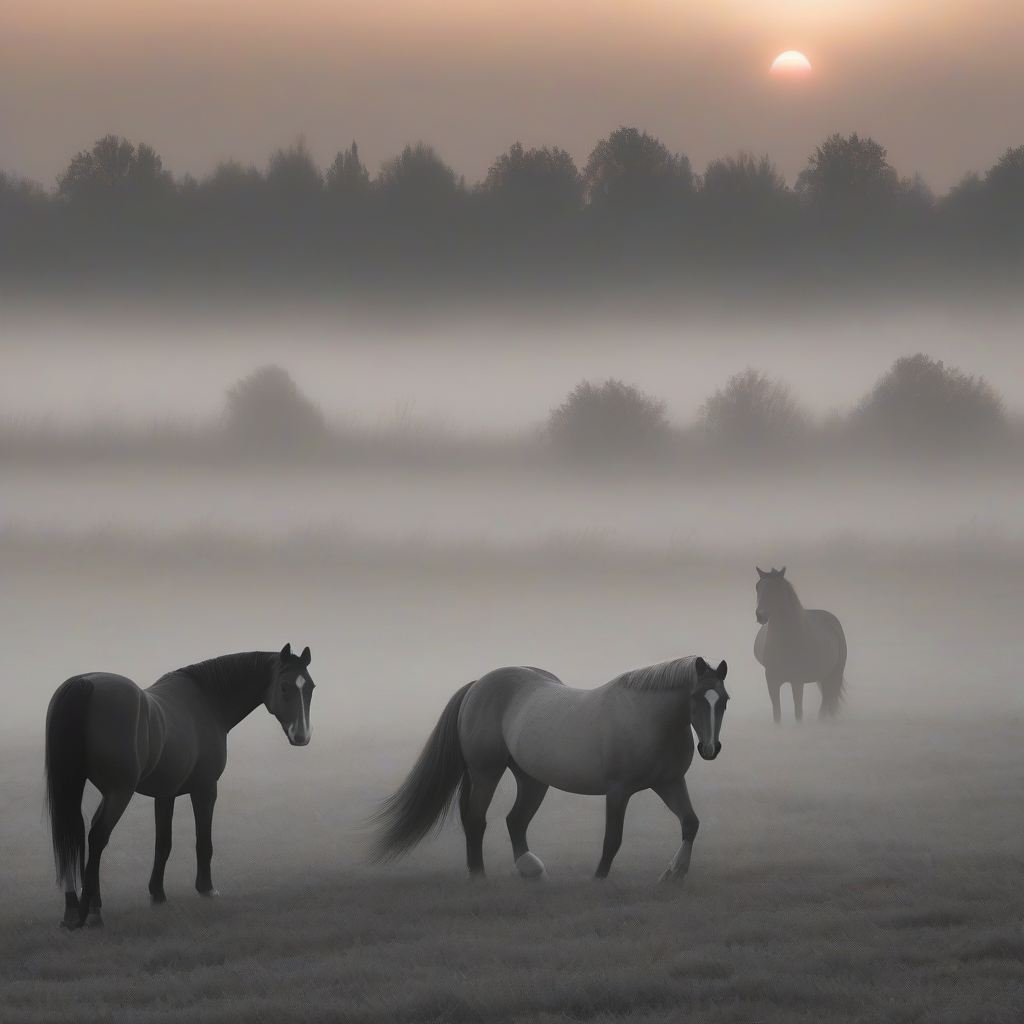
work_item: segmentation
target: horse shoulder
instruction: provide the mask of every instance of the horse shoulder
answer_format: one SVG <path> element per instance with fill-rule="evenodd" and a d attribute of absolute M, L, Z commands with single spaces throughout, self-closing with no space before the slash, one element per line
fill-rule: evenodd
<path fill-rule="evenodd" d="M 765 663 L 765 650 L 768 627 L 767 623 L 760 627 L 754 641 L 753 652 L 756 660 L 763 666 Z"/>

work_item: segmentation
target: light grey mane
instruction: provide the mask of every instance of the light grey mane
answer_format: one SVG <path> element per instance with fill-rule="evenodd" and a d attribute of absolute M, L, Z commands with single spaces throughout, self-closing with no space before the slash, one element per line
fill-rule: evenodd
<path fill-rule="evenodd" d="M 632 670 L 622 674 L 614 680 L 612 685 L 639 691 L 662 691 L 680 689 L 691 691 L 698 680 L 695 666 L 696 656 L 687 656 Z"/>

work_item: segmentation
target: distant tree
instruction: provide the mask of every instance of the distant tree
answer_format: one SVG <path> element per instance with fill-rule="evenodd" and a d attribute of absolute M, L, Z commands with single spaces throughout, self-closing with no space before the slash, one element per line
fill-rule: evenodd
<path fill-rule="evenodd" d="M 940 206 L 947 210 L 968 212 L 979 208 L 985 193 L 985 186 L 979 174 L 975 170 L 965 174 L 956 185 L 952 186 L 949 191 L 940 201 Z"/>
<path fill-rule="evenodd" d="M 490 199 L 518 212 L 546 214 L 579 210 L 582 196 L 582 179 L 570 154 L 558 148 L 525 150 L 520 142 L 516 142 L 491 165 L 482 187 L 484 194 Z"/>
<path fill-rule="evenodd" d="M 723 387 L 707 398 L 698 411 L 698 429 L 703 436 L 716 445 L 753 450 L 794 441 L 805 435 L 809 420 L 795 400 L 788 385 L 754 368 L 749 368 L 731 376 Z"/>
<path fill-rule="evenodd" d="M 292 147 L 275 151 L 270 157 L 266 178 L 267 191 L 273 200 L 290 204 L 313 203 L 323 192 L 323 177 L 307 148 L 304 138 L 300 137 Z"/>
<path fill-rule="evenodd" d="M 1019 204 L 1024 201 L 1024 145 L 1014 148 L 1009 148 L 986 174 L 984 184 L 986 192 L 993 198 Z"/>
<path fill-rule="evenodd" d="M 225 416 L 229 435 L 239 446 L 259 452 L 297 453 L 309 449 L 324 440 L 327 430 L 323 414 L 319 407 L 301 392 L 287 371 L 277 365 L 264 365 L 239 380 L 227 390 Z"/>
<path fill-rule="evenodd" d="M 326 173 L 326 192 L 333 199 L 345 202 L 361 200 L 368 195 L 371 187 L 368 171 L 361 161 L 358 152 L 357 144 L 353 140 L 350 149 L 339 151 Z"/>
<path fill-rule="evenodd" d="M 847 138 L 837 133 L 830 136 L 817 148 L 808 161 L 808 167 L 797 177 L 796 190 L 812 207 L 828 212 L 863 214 L 874 212 L 883 213 L 896 206 L 900 192 L 900 177 L 888 162 L 885 148 L 871 138 L 860 138 L 856 132 Z"/>
<path fill-rule="evenodd" d="M 665 413 L 665 403 L 646 394 L 635 386 L 611 378 L 599 385 L 585 379 L 580 381 L 562 404 L 550 413 L 546 433 L 548 440 L 560 449 L 571 455 L 599 457 L 652 451 L 667 438 L 669 428 Z"/>
<path fill-rule="evenodd" d="M 899 206 L 905 210 L 923 215 L 933 210 L 937 204 L 934 192 L 918 171 L 911 177 L 900 178 L 898 197 Z"/>
<path fill-rule="evenodd" d="M 149 196 L 173 190 L 173 180 L 169 172 L 163 169 L 161 159 L 149 145 L 141 144 L 137 147 L 128 140 L 111 134 L 97 141 L 91 150 L 78 153 L 57 180 L 57 194 L 60 199 L 70 202 L 90 202 L 125 194 Z"/>
<path fill-rule="evenodd" d="M 401 205 L 410 204 L 419 205 L 439 201 L 450 201 L 465 193 L 465 180 L 440 158 L 433 147 L 420 142 L 413 146 L 408 144 L 400 155 L 384 161 L 374 184 L 377 191 L 389 201 Z"/>
<path fill-rule="evenodd" d="M 878 381 L 851 416 L 851 424 L 856 432 L 869 435 L 882 443 L 937 448 L 949 448 L 996 435 L 1005 425 L 1005 406 L 1001 395 L 982 377 L 977 378 L 955 367 L 946 368 L 942 362 L 919 353 L 896 359 L 890 368 Z"/>
<path fill-rule="evenodd" d="M 693 192 L 694 177 L 689 160 L 684 155 L 674 155 L 655 137 L 631 127 L 621 127 L 599 142 L 590 155 L 583 172 L 585 202 L 589 207 L 597 209 L 607 208 L 630 209 L 666 207 L 685 199 Z"/>
<path fill-rule="evenodd" d="M 737 209 L 744 211 L 777 208 L 790 194 L 785 182 L 785 177 L 767 155 L 759 159 L 747 151 L 742 151 L 735 157 L 726 157 L 713 160 L 709 163 L 701 180 L 701 191 L 705 199 L 717 207 Z"/>
<path fill-rule="evenodd" d="M 984 184 L 985 197 L 990 216 L 994 217 L 999 233 L 1017 247 L 1022 245 L 1021 231 L 1024 227 L 1024 145 L 1008 149 L 1000 159 L 985 175 Z"/>

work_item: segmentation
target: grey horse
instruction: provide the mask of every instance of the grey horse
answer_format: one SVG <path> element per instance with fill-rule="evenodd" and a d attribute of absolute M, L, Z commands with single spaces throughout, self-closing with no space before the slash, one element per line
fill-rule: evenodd
<path fill-rule="evenodd" d="M 721 749 L 719 735 L 729 695 L 725 689 L 726 661 L 713 670 L 702 658 L 690 656 L 627 672 L 593 691 L 570 688 L 549 672 L 529 667 L 500 668 L 459 689 L 449 701 L 409 776 L 374 817 L 378 830 L 371 853 L 373 860 L 388 860 L 411 849 L 441 824 L 458 794 L 470 876 L 484 875 L 482 845 L 488 807 L 505 769 L 511 769 L 517 783 L 517 800 L 506 818 L 517 870 L 525 878 L 547 878 L 543 863 L 529 851 L 526 832 L 550 785 L 568 792 L 606 796 L 606 827 L 603 852 L 595 877 L 605 879 L 621 843 L 625 811 L 632 794 L 652 788 L 681 822 L 682 843 L 660 880 L 679 879 L 686 875 L 699 823 L 688 794 L 684 776 L 693 759 L 695 729 L 702 758 L 713 761 Z"/>
<path fill-rule="evenodd" d="M 814 682 L 818 684 L 822 697 L 819 718 L 835 715 L 843 698 L 845 686 L 844 675 L 847 657 L 847 643 L 843 629 L 837 617 L 829 611 L 803 608 L 792 584 L 785 579 L 786 566 L 779 570 L 764 571 L 758 568 L 756 619 L 761 625 L 754 642 L 754 655 L 764 669 L 776 725 L 781 722 L 780 690 L 783 683 L 789 682 L 792 688 L 796 721 L 802 721 L 804 684 Z"/>
<path fill-rule="evenodd" d="M 123 676 L 95 672 L 70 678 L 59 687 L 50 702 L 46 723 L 47 797 L 58 883 L 65 888 L 64 928 L 102 925 L 99 877 L 100 858 L 112 832 L 136 791 L 155 798 L 156 847 L 149 889 L 153 903 L 164 902 L 164 869 L 171 849 L 172 817 L 176 796 L 190 794 L 196 823 L 197 889 L 202 896 L 217 896 L 211 879 L 212 821 L 218 780 L 227 762 L 227 732 L 262 704 L 277 717 L 292 745 L 304 746 L 310 741 L 310 702 L 314 684 L 308 674 L 309 648 L 296 656 L 287 643 L 280 653 L 256 652 L 223 656 L 168 673 L 145 691 Z M 81 806 L 86 780 L 94 783 L 102 798 L 92 820 L 88 841 L 88 863 Z M 77 876 L 82 875 L 81 899 L 76 892 Z"/>

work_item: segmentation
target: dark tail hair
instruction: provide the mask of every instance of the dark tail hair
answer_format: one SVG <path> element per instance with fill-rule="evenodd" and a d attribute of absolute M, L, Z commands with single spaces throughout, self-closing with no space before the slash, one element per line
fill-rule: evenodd
<path fill-rule="evenodd" d="M 441 828 L 463 780 L 465 764 L 458 735 L 458 718 L 463 701 L 473 682 L 462 687 L 451 697 L 413 768 L 403 783 L 382 805 L 369 822 L 378 829 L 369 853 L 370 860 L 377 863 L 391 860 L 409 851 L 432 832 Z"/>
<path fill-rule="evenodd" d="M 45 758 L 48 809 L 58 885 L 75 885 L 84 872 L 85 850 L 85 828 L 81 806 L 87 775 L 84 719 L 94 688 L 93 681 L 80 677 L 73 677 L 60 686 L 51 700 L 46 719 Z"/>
<path fill-rule="evenodd" d="M 824 680 L 821 685 L 825 715 L 832 716 L 837 714 L 845 698 L 845 677 L 841 672 L 837 678 L 831 675 Z"/>

